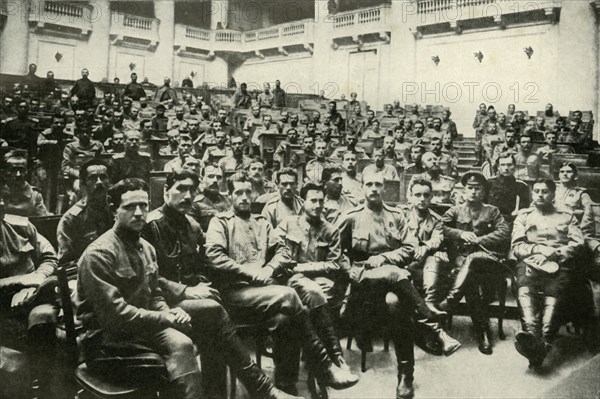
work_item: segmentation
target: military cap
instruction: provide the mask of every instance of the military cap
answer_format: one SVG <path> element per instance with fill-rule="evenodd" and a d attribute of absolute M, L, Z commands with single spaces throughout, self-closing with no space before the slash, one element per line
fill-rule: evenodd
<path fill-rule="evenodd" d="M 487 186 L 487 181 L 485 177 L 480 173 L 476 172 L 469 172 L 462 176 L 461 181 L 461 185 L 465 186 L 469 183 L 473 184 L 474 183 L 479 184 L 483 186 Z"/>
<path fill-rule="evenodd" d="M 158 104 L 156 107 L 157 110 L 162 109 L 162 110 L 166 110 L 166 108 L 164 104 Z"/>

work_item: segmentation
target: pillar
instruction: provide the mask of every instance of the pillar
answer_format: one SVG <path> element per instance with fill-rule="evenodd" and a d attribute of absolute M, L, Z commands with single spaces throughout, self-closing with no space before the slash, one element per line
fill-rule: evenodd
<path fill-rule="evenodd" d="M 159 29 L 159 42 L 154 55 L 155 62 L 147 69 L 150 80 L 160 85 L 163 81 L 163 77 L 167 76 L 174 80 L 174 67 L 173 63 L 175 58 L 173 49 L 174 43 L 175 12 L 174 5 L 174 0 L 154 0 L 155 17 L 160 20 Z"/>
<path fill-rule="evenodd" d="M 106 79 L 112 83 L 112 77 L 108 76 L 109 70 L 110 33 L 111 21 L 110 0 L 95 0 L 89 4 L 93 7 L 92 13 L 89 17 L 92 23 L 92 31 L 87 44 L 88 51 L 83 54 L 89 54 L 89 59 L 81 60 L 83 65 L 79 65 L 80 68 L 85 67 L 89 69 L 90 73 L 90 78 L 95 81 L 99 81 Z M 79 71 L 76 71 L 75 76 L 79 78 Z"/>
<path fill-rule="evenodd" d="M 228 25 L 229 0 L 211 0 L 210 3 L 211 7 L 211 11 L 210 28 L 213 30 L 217 29 L 218 24 L 220 22 L 223 28 L 226 29 Z"/>
<path fill-rule="evenodd" d="M 596 74 L 595 99 L 596 105 L 594 114 L 595 124 L 595 128 L 594 139 L 600 141 L 600 0 L 595 0 L 590 4 L 593 8 L 596 15 L 596 32 L 595 36 L 596 60 Z"/>
<path fill-rule="evenodd" d="M 20 1 L 14 0 L 4 1 L 7 8 L 8 14 L 5 25 L 0 34 L 0 72 L 6 74 L 25 75 L 28 70 L 29 30 L 28 24 L 30 0 L 24 0 Z M 40 12 L 39 7 L 43 7 L 43 1 L 34 3 L 35 11 Z"/>

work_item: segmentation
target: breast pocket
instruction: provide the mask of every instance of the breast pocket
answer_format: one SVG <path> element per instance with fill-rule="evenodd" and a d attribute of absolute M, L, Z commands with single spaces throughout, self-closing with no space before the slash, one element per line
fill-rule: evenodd
<path fill-rule="evenodd" d="M 324 261 L 327 259 L 327 255 L 329 250 L 330 244 L 326 242 L 325 242 L 320 241 L 315 244 L 316 260 L 319 261 Z"/>
<path fill-rule="evenodd" d="M 364 252 L 368 252 L 369 238 L 369 234 L 365 232 L 359 231 L 354 231 L 352 237 L 352 247 L 354 251 Z"/>

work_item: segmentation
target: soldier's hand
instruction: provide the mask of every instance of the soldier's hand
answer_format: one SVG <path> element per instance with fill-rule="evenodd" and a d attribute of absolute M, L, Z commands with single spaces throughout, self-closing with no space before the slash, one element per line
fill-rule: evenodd
<path fill-rule="evenodd" d="M 191 300 L 200 299 L 212 299 L 217 301 L 221 301 L 220 294 L 217 290 L 213 288 L 207 283 L 200 283 L 196 286 L 192 287 L 187 287 L 184 292 L 185 296 L 185 299 Z"/>
<path fill-rule="evenodd" d="M 377 256 L 372 256 L 368 258 L 364 265 L 366 269 L 372 269 L 380 267 L 385 263 L 386 259 L 386 258 L 380 255 L 375 255 Z"/>
<path fill-rule="evenodd" d="M 13 295 L 11 303 L 11 307 L 14 311 L 17 308 L 27 305 L 34 297 L 37 288 L 34 288 L 25 288 Z"/>
<path fill-rule="evenodd" d="M 416 248 L 414 255 L 414 260 L 416 261 L 420 261 L 424 259 L 426 255 L 427 251 L 427 247 L 423 246 L 420 246 Z"/>
<path fill-rule="evenodd" d="M 178 307 L 174 308 L 170 308 L 168 318 L 171 323 L 177 326 L 181 326 L 187 324 L 191 322 L 191 318 L 187 312 L 186 312 L 182 309 Z"/>
<path fill-rule="evenodd" d="M 551 258 L 555 256 L 556 255 L 556 251 L 551 247 L 543 245 L 539 245 L 538 248 L 539 253 L 543 255 L 547 258 Z"/>
<path fill-rule="evenodd" d="M 43 275 L 38 273 L 33 272 L 22 276 L 20 277 L 19 282 L 23 287 L 37 287 L 42 284 L 42 282 L 47 278 Z"/>
<path fill-rule="evenodd" d="M 254 281 L 262 285 L 268 285 L 269 281 L 270 281 L 274 271 L 274 269 L 270 267 L 263 267 L 257 274 L 255 277 Z"/>
<path fill-rule="evenodd" d="M 544 255 L 540 254 L 536 254 L 527 258 L 527 263 L 540 266 L 541 265 L 547 261 L 547 259 Z"/>
<path fill-rule="evenodd" d="M 476 244 L 478 243 L 478 239 L 477 235 L 473 232 L 463 232 L 460 237 L 462 240 L 470 244 Z"/>

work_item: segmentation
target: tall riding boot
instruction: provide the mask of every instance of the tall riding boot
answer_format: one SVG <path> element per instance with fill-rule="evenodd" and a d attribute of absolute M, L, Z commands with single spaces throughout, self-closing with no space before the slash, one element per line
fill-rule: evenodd
<path fill-rule="evenodd" d="M 346 368 L 348 367 L 343 357 L 343 351 L 337 334 L 327 305 L 325 305 L 310 310 L 309 313 L 310 314 L 312 323 L 316 330 L 319 337 L 323 343 L 331 359 L 337 366 Z"/>
<path fill-rule="evenodd" d="M 463 297 L 469 281 L 471 276 L 470 267 L 471 263 L 467 260 L 465 260 L 460 267 L 456 276 L 453 283 L 452 287 L 449 291 L 446 298 L 443 302 L 438 305 L 438 308 L 444 310 L 453 310 Z"/>
<path fill-rule="evenodd" d="M 488 355 L 492 354 L 492 342 L 491 331 L 489 325 L 489 319 L 487 315 L 481 299 L 479 293 L 475 291 L 466 292 L 466 300 L 473 323 L 478 342 L 478 348 L 481 353 Z"/>
<path fill-rule="evenodd" d="M 300 397 L 291 395 L 281 391 L 274 386 L 272 382 L 256 364 L 251 361 L 250 363 L 242 367 L 237 368 L 235 371 L 238 377 L 253 399 L 297 399 Z"/>
<path fill-rule="evenodd" d="M 521 315 L 522 319 L 521 324 L 522 330 L 516 334 L 515 348 L 518 352 L 529 360 L 536 359 L 539 355 L 541 348 L 542 350 L 541 331 L 539 322 L 538 311 L 539 307 L 537 303 L 540 296 L 528 287 L 521 287 L 518 291 L 518 300 L 521 311 Z"/>
<path fill-rule="evenodd" d="M 400 297 L 407 301 L 412 306 L 416 309 L 419 314 L 431 322 L 444 320 L 447 316 L 446 312 L 435 309 L 430 309 L 409 280 L 404 279 L 397 282 L 396 285 L 399 291 Z"/>
<path fill-rule="evenodd" d="M 546 296 L 544 299 L 544 309 L 542 319 L 542 333 L 544 345 L 544 349 L 541 353 L 539 359 L 539 366 L 543 361 L 543 360 L 551 348 L 551 345 L 555 338 L 560 327 L 558 323 L 558 300 L 554 297 Z"/>
<path fill-rule="evenodd" d="M 291 320 L 288 319 L 279 323 L 273 334 L 273 362 L 275 366 L 274 377 L 276 387 L 292 395 L 297 395 L 298 391 L 296 385 L 299 375 L 301 344 L 300 339 L 297 332 L 292 325 Z"/>
<path fill-rule="evenodd" d="M 327 353 L 326 349 L 316 333 L 308 315 L 307 311 L 303 309 L 296 315 L 292 317 L 292 326 L 298 334 L 303 346 L 307 361 L 311 370 L 322 384 L 337 390 L 349 388 L 357 383 L 360 378 L 348 371 L 340 368 L 333 364 Z"/>
<path fill-rule="evenodd" d="M 197 399 L 203 397 L 201 386 L 201 377 L 200 372 L 194 372 L 192 373 L 186 374 L 172 381 L 168 397 L 172 397 L 175 399 Z"/>
<path fill-rule="evenodd" d="M 441 347 L 444 355 L 449 356 L 455 352 L 461 347 L 461 343 L 457 340 L 449 335 L 441 326 L 439 323 L 435 323 L 434 330 L 436 339 L 438 343 Z"/>
<path fill-rule="evenodd" d="M 391 322 L 392 334 L 397 361 L 398 369 L 398 383 L 396 393 L 396 399 L 405 399 L 412 398 L 414 394 L 413 383 L 414 361 L 414 326 L 410 314 L 405 310 L 400 310 L 391 314 Z"/>
<path fill-rule="evenodd" d="M 27 350 L 30 373 L 30 378 L 32 383 L 33 397 L 40 399 L 50 398 L 54 396 L 51 391 L 52 385 L 52 373 L 55 369 L 54 364 L 56 352 L 55 343 L 56 345 L 56 337 L 54 324 L 41 324 L 31 327 L 28 332 L 28 344 Z"/>
<path fill-rule="evenodd" d="M 423 288 L 425 292 L 425 295 L 424 299 L 428 307 L 433 310 L 436 309 L 436 304 L 441 300 L 440 295 L 440 286 L 441 282 L 440 273 L 440 262 L 432 262 L 431 264 L 426 263 L 423 269 Z"/>

